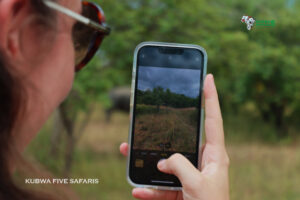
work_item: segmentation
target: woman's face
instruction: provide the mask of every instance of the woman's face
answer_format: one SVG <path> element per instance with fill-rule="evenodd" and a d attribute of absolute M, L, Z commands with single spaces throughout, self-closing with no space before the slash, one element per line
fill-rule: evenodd
<path fill-rule="evenodd" d="M 72 86 L 74 76 L 75 60 L 74 55 L 75 55 L 72 37 L 72 30 L 75 20 L 63 14 L 57 13 L 56 20 L 56 29 L 47 31 L 41 39 L 42 45 L 37 44 L 36 49 L 32 46 L 33 51 L 31 55 L 27 56 L 30 59 L 34 58 L 39 55 L 40 50 L 41 57 L 37 62 L 37 66 L 30 66 L 28 76 L 29 80 L 33 82 L 35 86 L 40 91 L 36 94 L 43 97 L 45 101 L 49 102 L 52 109 L 57 107 L 69 92 Z M 62 0 L 58 3 L 76 12 L 80 13 L 81 9 L 81 4 L 80 0 Z M 35 35 L 31 40 L 30 32 L 27 37 L 25 46 L 35 45 L 37 41 L 35 43 Z"/>
<path fill-rule="evenodd" d="M 26 91 L 27 106 L 22 118 L 17 121 L 19 129 L 15 131 L 17 145 L 21 146 L 21 151 L 26 146 L 40 129 L 54 109 L 63 101 L 71 89 L 74 77 L 74 68 L 75 64 L 74 51 L 74 47 L 72 39 L 72 30 L 75 20 L 59 13 L 52 19 L 55 24 L 52 28 L 42 26 L 39 22 L 39 18 L 34 15 L 29 0 L 0 0 L 0 48 L 5 55 L 12 69 L 12 73 L 17 77 Z M 81 9 L 81 0 L 60 0 L 58 3 L 76 12 L 80 13 Z"/>

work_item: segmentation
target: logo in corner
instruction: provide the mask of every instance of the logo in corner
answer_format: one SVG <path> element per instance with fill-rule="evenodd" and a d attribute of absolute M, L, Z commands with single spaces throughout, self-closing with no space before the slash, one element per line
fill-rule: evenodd
<path fill-rule="evenodd" d="M 255 21 L 255 19 L 253 17 L 249 16 L 243 16 L 241 20 L 241 22 L 246 24 L 247 25 L 247 29 L 250 31 L 254 25 Z"/>

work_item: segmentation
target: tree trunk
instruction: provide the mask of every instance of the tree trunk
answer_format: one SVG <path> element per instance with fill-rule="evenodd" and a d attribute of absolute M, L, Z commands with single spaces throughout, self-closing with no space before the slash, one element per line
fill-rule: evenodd
<path fill-rule="evenodd" d="M 65 165 L 63 175 L 64 173 L 64 177 L 68 178 L 70 175 L 72 167 L 73 159 L 74 149 L 75 145 L 74 138 L 72 135 L 68 134 L 67 135 L 67 140 L 65 156 Z"/>
<path fill-rule="evenodd" d="M 67 109 L 65 104 L 64 103 L 59 107 L 60 113 L 60 115 L 64 126 L 66 130 L 67 139 L 65 155 L 65 166 L 63 172 L 63 173 L 65 177 L 69 177 L 72 165 L 73 160 L 74 144 L 75 139 L 74 138 L 74 122 L 67 113 Z"/>
<path fill-rule="evenodd" d="M 274 116 L 274 120 L 275 126 L 277 129 L 277 134 L 279 138 L 282 138 L 287 136 L 287 128 L 284 124 L 283 116 L 284 112 L 284 107 L 283 105 L 271 104 L 271 109 L 273 112 Z"/>
<path fill-rule="evenodd" d="M 51 143 L 50 156 L 56 159 L 57 155 L 58 148 L 61 142 L 61 138 L 63 131 L 63 125 L 59 110 L 56 110 L 54 114 L 53 128 L 52 130 L 51 139 Z"/>

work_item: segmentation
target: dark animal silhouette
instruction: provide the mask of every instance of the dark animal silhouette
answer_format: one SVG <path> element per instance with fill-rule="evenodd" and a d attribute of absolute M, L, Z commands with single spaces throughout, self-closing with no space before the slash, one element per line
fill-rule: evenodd
<path fill-rule="evenodd" d="M 109 121 L 110 121 L 112 112 L 116 111 L 120 111 L 124 112 L 129 113 L 130 109 L 130 102 L 131 88 L 129 87 L 117 87 L 119 88 L 115 88 L 110 91 L 109 96 L 111 103 L 111 107 L 107 109 L 106 110 L 106 120 Z"/>

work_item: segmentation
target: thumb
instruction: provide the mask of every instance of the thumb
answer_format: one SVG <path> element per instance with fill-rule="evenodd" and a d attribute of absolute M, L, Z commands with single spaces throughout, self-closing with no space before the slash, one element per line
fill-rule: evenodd
<path fill-rule="evenodd" d="M 178 177 L 183 187 L 185 187 L 188 185 L 194 184 L 201 174 L 200 173 L 192 163 L 185 157 L 182 154 L 176 153 L 169 158 L 164 160 L 159 161 L 157 166 L 159 170 L 165 173 L 172 174 Z"/>

